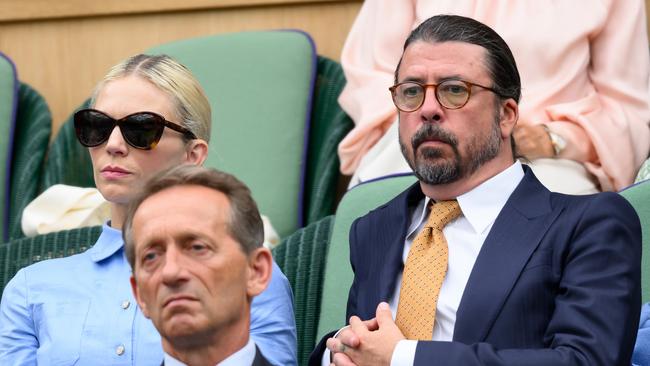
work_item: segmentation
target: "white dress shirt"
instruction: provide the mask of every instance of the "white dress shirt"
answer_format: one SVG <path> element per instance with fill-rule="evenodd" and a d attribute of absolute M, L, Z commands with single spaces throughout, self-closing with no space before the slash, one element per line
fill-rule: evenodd
<path fill-rule="evenodd" d="M 245 346 L 222 361 L 215 366 L 245 366 L 252 365 L 255 358 L 256 352 L 256 347 L 254 341 L 249 336 L 249 341 Z M 164 366 L 187 366 L 185 364 L 169 355 L 170 354 L 164 353 Z"/>
<path fill-rule="evenodd" d="M 456 198 L 463 214 L 443 228 L 443 232 L 448 244 L 448 269 L 442 284 L 436 308 L 436 319 L 433 330 L 432 341 L 452 341 L 457 311 L 465 288 L 477 257 L 494 222 L 510 196 L 525 175 L 521 163 L 517 161 L 507 169 L 468 192 Z M 429 216 L 428 204 L 431 198 L 425 197 L 413 212 L 406 239 L 402 258 L 405 264 L 413 240 L 423 228 Z M 417 341 L 405 340 L 399 342 L 392 355 L 391 366 L 413 365 Z M 397 285 L 389 303 L 394 320 L 397 311 L 402 279 L 402 272 L 397 277 Z"/>

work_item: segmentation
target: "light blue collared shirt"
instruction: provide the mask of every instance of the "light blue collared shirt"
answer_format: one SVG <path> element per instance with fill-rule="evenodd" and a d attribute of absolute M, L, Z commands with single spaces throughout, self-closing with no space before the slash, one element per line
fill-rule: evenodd
<path fill-rule="evenodd" d="M 37 364 L 84 365 L 160 365 L 164 356 L 159 335 L 151 322 L 142 315 L 132 294 L 129 281 L 131 269 L 125 257 L 121 232 L 104 225 L 101 236 L 93 247 L 81 254 L 39 262 L 20 270 L 5 288 L 0 304 L 0 365 L 33 365 Z M 296 365 L 296 333 L 290 284 L 274 262 L 271 282 L 266 290 L 254 299 L 251 308 L 251 336 L 267 359 L 274 365 Z"/>

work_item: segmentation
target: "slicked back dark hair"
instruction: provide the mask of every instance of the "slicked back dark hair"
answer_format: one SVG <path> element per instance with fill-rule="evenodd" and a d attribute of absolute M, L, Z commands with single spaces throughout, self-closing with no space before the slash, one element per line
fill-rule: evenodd
<path fill-rule="evenodd" d="M 477 45 L 486 49 L 486 65 L 493 83 L 492 87 L 496 90 L 498 96 L 503 99 L 513 98 L 518 104 L 521 96 L 521 81 L 514 57 L 510 49 L 506 43 L 494 30 L 482 23 L 470 18 L 456 15 L 436 15 L 426 20 L 413 30 L 405 42 L 403 50 L 406 51 L 409 45 L 417 41 L 423 41 L 429 43 L 454 42 L 462 42 Z M 401 62 L 401 57 L 395 72 L 395 83 L 398 83 L 398 73 Z"/>

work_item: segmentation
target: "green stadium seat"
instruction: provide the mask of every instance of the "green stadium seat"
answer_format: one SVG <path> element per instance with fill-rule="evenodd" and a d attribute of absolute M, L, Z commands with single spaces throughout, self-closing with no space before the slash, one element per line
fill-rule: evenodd
<path fill-rule="evenodd" d="M 0 189 L 2 193 L 2 209 L 0 213 L 0 237 L 2 241 L 23 236 L 20 225 L 20 221 L 23 209 L 37 195 L 40 182 L 44 157 L 47 150 L 51 128 L 51 117 L 50 112 L 42 96 L 28 85 L 18 80 L 15 66 L 8 57 L 0 52 L 0 166 Z"/>
<path fill-rule="evenodd" d="M 10 184 L 13 135 L 15 124 L 15 118 L 18 101 L 18 80 L 14 64 L 8 57 L 0 52 L 0 165 L 0 189 L 2 193 L 3 201 L 2 209 L 0 212 L 0 237 L 6 240 L 8 238 L 10 209 L 9 204 L 9 198 L 11 193 Z"/>
<path fill-rule="evenodd" d="M 21 81 L 19 88 L 19 98 L 14 136 L 11 182 L 11 194 L 9 204 L 9 239 L 20 238 L 24 236 L 21 226 L 21 221 L 23 210 L 39 193 L 45 157 L 47 152 L 52 128 L 52 117 L 44 98 L 34 89 Z"/>
<path fill-rule="evenodd" d="M 43 172 L 42 184 L 40 188 L 40 193 L 54 184 L 63 184 L 81 187 L 95 187 L 91 160 L 87 148 L 83 147 L 77 140 L 72 119 L 72 113 L 68 118 L 61 126 L 49 148 Z M 88 108 L 90 100 L 86 100 L 78 109 Z"/>
<path fill-rule="evenodd" d="M 625 197 L 635 209 L 640 219 L 642 230 L 642 274 L 642 303 L 650 302 L 650 203 L 650 181 L 646 180 L 626 188 L 618 193 Z"/>
<path fill-rule="evenodd" d="M 348 294 L 353 279 L 353 275 L 349 260 L 349 231 L 352 224 L 355 219 L 364 215 L 373 209 L 387 202 L 416 181 L 412 174 L 385 177 L 363 183 L 349 190 L 344 196 L 338 206 L 326 261 L 320 314 L 318 324 L 317 340 L 329 332 L 345 325 L 345 319 Z"/>
<path fill-rule="evenodd" d="M 353 127 L 354 123 L 338 104 L 338 98 L 346 82 L 340 63 L 319 55 L 314 100 L 312 110 L 307 167 L 307 174 L 305 195 L 305 224 L 309 224 L 334 213 L 336 208 L 336 189 L 340 175 L 339 171 L 340 163 L 337 150 L 339 143 Z"/>
<path fill-rule="evenodd" d="M 295 302 L 294 306 L 298 335 L 298 359 L 300 365 L 306 365 L 310 354 L 316 343 L 327 333 L 344 325 L 347 300 L 349 289 L 352 282 L 353 274 L 349 264 L 349 248 L 348 235 L 351 224 L 354 220 L 391 199 L 417 180 L 411 175 L 399 175 L 366 182 L 348 191 L 340 202 L 335 216 L 327 216 L 297 231 L 283 240 L 273 251 L 275 259 L 289 280 L 294 292 Z"/>
<path fill-rule="evenodd" d="M 317 328 L 317 322 L 320 312 L 320 308 L 325 259 L 329 243 L 334 217 L 328 216 L 301 229 L 284 239 L 273 251 L 273 255 L 279 266 L 287 277 L 292 287 L 294 298 L 294 308 L 297 330 L 298 347 L 297 352 L 299 365 L 306 365 L 310 354 L 315 345 Z"/>

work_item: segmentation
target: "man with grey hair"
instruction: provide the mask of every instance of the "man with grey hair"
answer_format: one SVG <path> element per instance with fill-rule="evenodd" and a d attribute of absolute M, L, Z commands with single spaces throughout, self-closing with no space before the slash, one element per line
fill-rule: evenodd
<path fill-rule="evenodd" d="M 247 187 L 230 174 L 196 166 L 183 165 L 157 175 L 143 187 L 128 208 L 123 230 L 126 247 L 126 254 L 133 270 L 131 283 L 134 295 L 144 315 L 152 321 L 162 338 L 165 365 L 242 365 L 265 366 L 270 365 L 249 335 L 251 300 L 266 288 L 271 278 L 272 260 L 270 251 L 263 247 L 263 224 L 256 205 Z"/>

